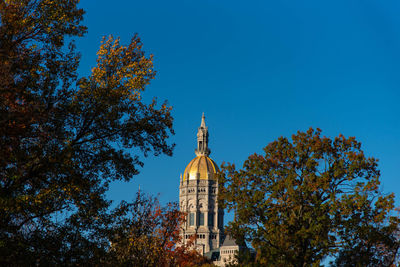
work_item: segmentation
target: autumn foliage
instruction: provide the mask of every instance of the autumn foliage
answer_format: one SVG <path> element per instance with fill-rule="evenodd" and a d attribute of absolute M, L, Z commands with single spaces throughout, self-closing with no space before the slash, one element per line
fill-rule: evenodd
<path fill-rule="evenodd" d="M 138 36 L 134 36 L 128 45 L 121 44 L 118 38 L 106 37 L 99 48 L 97 63 L 88 77 L 80 77 L 77 71 L 80 58 L 74 43 L 74 39 L 85 35 L 87 28 L 81 24 L 84 12 L 78 5 L 79 0 L 0 0 L 0 256 L 0 265 L 8 266 L 17 265 L 104 265 L 110 251 L 110 225 L 117 220 L 105 195 L 111 182 L 117 180 L 130 181 L 143 165 L 141 158 L 150 153 L 172 155 L 173 145 L 168 143 L 168 137 L 173 134 L 171 108 L 165 103 L 158 105 L 155 100 L 145 103 L 141 96 L 155 75 L 152 56 L 142 51 L 142 44 Z"/>
<path fill-rule="evenodd" d="M 180 228 L 186 217 L 185 214 L 179 211 L 176 203 L 169 203 L 165 207 L 161 207 L 157 200 L 151 197 L 147 197 L 142 194 L 138 193 L 135 200 L 131 203 L 127 203 L 123 202 L 115 211 L 114 216 L 117 218 L 111 226 L 111 246 L 109 254 L 111 258 L 107 262 L 116 262 L 120 265 L 129 266 L 195 266 L 207 263 L 207 259 L 202 256 L 195 250 L 193 240 L 184 245 L 181 241 Z"/>
<path fill-rule="evenodd" d="M 394 206 L 394 194 L 383 194 L 379 188 L 380 180 L 380 173 L 378 169 L 378 161 L 374 158 L 367 158 L 361 148 L 361 144 L 353 137 L 346 138 L 342 135 L 332 139 L 321 135 L 321 130 L 310 129 L 306 132 L 299 132 L 292 136 L 292 140 L 282 137 L 266 146 L 263 155 L 253 154 L 244 163 L 242 169 L 237 170 L 234 164 L 223 165 L 221 179 L 220 200 L 229 209 L 235 212 L 234 220 L 227 228 L 237 239 L 249 241 L 257 252 L 256 262 L 264 266 L 319 266 L 328 255 L 334 258 L 333 266 L 390 266 L 398 260 L 399 240 L 399 218 Z"/>

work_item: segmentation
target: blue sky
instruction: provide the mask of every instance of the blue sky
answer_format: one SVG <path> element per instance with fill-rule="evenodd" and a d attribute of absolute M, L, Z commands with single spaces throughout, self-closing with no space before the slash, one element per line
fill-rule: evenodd
<path fill-rule="evenodd" d="M 159 1 L 97 0 L 93 1 L 81 1 L 80 6 L 86 10 L 85 23 L 89 28 L 86 36 L 77 42 L 78 49 L 82 52 L 80 75 L 87 75 L 95 63 L 96 55 L 102 36 L 112 34 L 120 37 L 125 45 L 136 32 L 141 38 L 146 52 L 153 54 L 157 76 L 145 91 L 145 99 L 158 98 L 160 102 L 167 99 L 173 110 L 175 135 L 169 140 L 177 144 L 173 157 L 162 156 L 145 158 L 142 172 L 129 183 L 120 182 L 113 184 L 108 195 L 113 201 L 132 200 L 140 184 L 141 190 L 155 195 L 160 194 L 161 202 L 176 201 L 178 196 L 179 175 L 194 156 L 197 128 L 200 124 L 202 111 L 206 116 L 206 122 L 209 127 L 211 156 L 217 163 L 230 162 L 240 166 L 247 157 L 255 152 L 262 153 L 262 148 L 280 136 L 290 136 L 299 130 L 304 131 L 310 127 L 321 128 L 325 136 L 334 137 L 341 133 L 347 136 L 354 136 L 359 140 L 366 155 L 379 158 L 383 192 L 395 192 L 398 207 L 400 203 L 400 74 L 400 1 L 380 1 L 359 0 L 311 1 L 223 1 L 213 0 L 191 1 L 187 0 Z"/>

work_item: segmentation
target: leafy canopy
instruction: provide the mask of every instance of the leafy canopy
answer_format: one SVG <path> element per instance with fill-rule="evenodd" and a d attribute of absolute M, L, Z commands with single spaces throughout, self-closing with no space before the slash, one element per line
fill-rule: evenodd
<path fill-rule="evenodd" d="M 141 97 L 149 83 L 155 76 L 152 56 L 145 55 L 139 36 L 134 36 L 128 45 L 121 44 L 119 38 L 110 37 L 104 38 L 98 52 L 97 64 L 89 76 L 79 78 L 77 71 L 80 57 L 75 48 L 74 39 L 85 35 L 86 27 L 81 24 L 85 12 L 77 6 L 79 0 L 0 0 L 0 252 L 2 265 L 34 265 L 38 263 L 46 265 L 62 265 L 74 263 L 96 263 L 109 248 L 108 226 L 112 217 L 109 208 L 110 202 L 104 197 L 110 182 L 114 180 L 129 181 L 143 164 L 140 158 L 150 153 L 171 155 L 173 146 L 167 143 L 168 135 L 173 134 L 171 108 L 167 104 L 157 105 L 156 100 L 146 104 Z"/>
<path fill-rule="evenodd" d="M 292 140 L 282 137 L 266 146 L 263 155 L 253 154 L 244 163 L 242 169 L 236 170 L 235 164 L 222 165 L 220 199 L 228 209 L 235 212 L 234 221 L 227 227 L 237 239 L 249 241 L 257 252 L 257 262 L 266 266 L 319 266 L 320 262 L 329 255 L 337 257 L 339 266 L 346 266 L 357 263 L 361 266 L 388 266 L 394 262 L 399 245 L 398 236 L 399 218 L 393 215 L 394 207 L 394 194 L 383 195 L 379 190 L 379 180 L 380 174 L 376 159 L 366 157 L 361 149 L 361 144 L 353 137 L 346 138 L 342 135 L 333 139 L 321 135 L 321 130 L 310 129 L 306 132 L 299 132 L 292 136 Z"/>
<path fill-rule="evenodd" d="M 115 210 L 113 215 L 116 219 L 110 225 L 111 244 L 110 252 L 106 261 L 115 263 L 120 266 L 152 266 L 156 267 L 163 266 L 199 266 L 204 263 L 208 262 L 195 248 L 193 240 L 184 245 L 181 242 L 180 230 L 185 220 L 185 214 L 179 211 L 176 203 L 169 203 L 165 207 L 161 207 L 156 198 L 149 197 L 137 192 L 136 199 L 131 203 L 122 202 Z"/>

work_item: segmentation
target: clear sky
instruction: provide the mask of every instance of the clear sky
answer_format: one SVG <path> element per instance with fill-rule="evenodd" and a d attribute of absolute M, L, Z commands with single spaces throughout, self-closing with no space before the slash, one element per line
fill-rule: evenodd
<path fill-rule="evenodd" d="M 210 138 L 211 157 L 219 164 L 224 161 L 234 163 L 239 167 L 252 152 L 262 153 L 262 148 L 280 136 L 290 136 L 299 130 L 304 131 L 310 127 L 321 128 L 325 136 L 334 137 L 341 133 L 347 136 L 354 136 L 359 140 L 366 155 L 380 159 L 381 177 L 383 192 L 396 192 L 397 207 L 400 205 L 400 2 L 396 0 L 274 1 L 162 0 L 158 1 L 86 0 L 79 5 L 87 11 L 84 23 L 89 27 L 88 34 L 77 42 L 78 48 L 82 53 L 80 75 L 87 75 L 95 63 L 96 55 L 102 36 L 112 34 L 120 37 L 125 45 L 136 32 L 141 38 L 146 52 L 154 54 L 157 77 L 148 87 L 145 93 L 146 100 L 156 96 L 160 102 L 167 100 L 173 107 L 174 127 L 176 134 L 169 140 L 177 144 L 173 157 L 162 156 L 145 158 L 142 172 L 129 183 L 114 183 L 109 193 L 109 198 L 116 201 L 132 199 L 139 186 L 142 190 L 151 194 L 159 194 L 162 202 L 178 200 L 179 175 L 194 156 L 197 128 L 200 124 L 202 112 L 205 112 Z"/>

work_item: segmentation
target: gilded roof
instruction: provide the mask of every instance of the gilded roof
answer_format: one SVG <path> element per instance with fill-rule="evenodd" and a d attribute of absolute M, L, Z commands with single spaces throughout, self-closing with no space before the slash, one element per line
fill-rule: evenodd
<path fill-rule="evenodd" d="M 205 179 L 211 179 L 215 180 L 216 178 L 216 174 L 219 170 L 217 165 L 212 159 L 205 155 L 201 155 L 196 157 L 191 161 L 190 162 L 185 169 L 184 173 L 183 180 L 190 179 L 188 180 Z"/>

